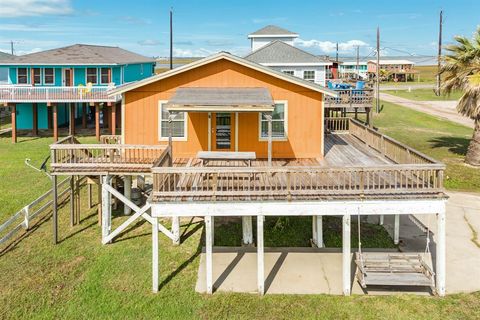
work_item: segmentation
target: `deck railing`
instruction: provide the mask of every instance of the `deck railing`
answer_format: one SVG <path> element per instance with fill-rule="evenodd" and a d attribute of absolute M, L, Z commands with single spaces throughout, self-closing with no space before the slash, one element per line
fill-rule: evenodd
<path fill-rule="evenodd" d="M 81 144 L 72 137 L 68 137 L 57 143 L 50 146 L 51 152 L 51 169 L 52 173 L 91 172 L 91 173 L 98 172 L 112 171 L 117 172 L 149 172 L 151 167 L 156 166 L 163 166 L 168 160 L 168 146 L 131 145 L 115 144 Z"/>
<path fill-rule="evenodd" d="M 372 106 L 374 95 L 373 90 L 369 89 L 348 89 L 344 90 L 333 90 L 338 93 L 338 97 L 334 97 L 328 96 L 325 97 L 325 107 L 353 107 L 365 107 Z"/>
<path fill-rule="evenodd" d="M 120 144 L 121 142 L 121 135 L 101 135 L 100 138 L 100 143 L 103 144 Z"/>
<path fill-rule="evenodd" d="M 42 103 L 57 102 L 61 103 L 70 102 L 85 102 L 89 103 L 100 102 L 115 102 L 120 100 L 121 96 L 108 96 L 107 91 L 112 89 L 113 87 L 104 86 L 84 87 L 80 86 L 72 87 L 39 86 L 15 85 L 0 85 L 0 103 L 22 103 L 34 102 Z"/>
<path fill-rule="evenodd" d="M 372 167 L 322 167 L 318 166 L 298 167 L 175 167 L 153 168 L 153 201 L 183 201 L 202 200 L 206 201 L 219 200 L 291 200 L 302 199 L 307 200 L 324 198 L 367 197 L 423 195 L 439 195 L 443 190 L 443 172 L 444 168 L 443 164 L 416 165 L 384 165 Z"/>

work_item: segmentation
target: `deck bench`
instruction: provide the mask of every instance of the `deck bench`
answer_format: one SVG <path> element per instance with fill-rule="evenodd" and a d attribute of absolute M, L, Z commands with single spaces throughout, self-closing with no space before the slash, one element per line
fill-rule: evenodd
<path fill-rule="evenodd" d="M 204 166 L 210 161 L 220 160 L 221 161 L 243 161 L 249 166 L 251 166 L 251 161 L 256 159 L 256 152 L 241 152 L 219 151 L 199 151 L 197 154 L 197 158 L 201 160 L 201 165 Z"/>

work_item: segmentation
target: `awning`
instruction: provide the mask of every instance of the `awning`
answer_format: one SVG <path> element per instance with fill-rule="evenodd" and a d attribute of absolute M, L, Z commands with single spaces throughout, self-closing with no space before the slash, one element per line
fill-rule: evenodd
<path fill-rule="evenodd" d="M 274 110 L 274 103 L 268 88 L 210 88 L 196 88 L 178 88 L 173 96 L 166 105 L 167 110 L 181 112 L 266 112 Z"/>

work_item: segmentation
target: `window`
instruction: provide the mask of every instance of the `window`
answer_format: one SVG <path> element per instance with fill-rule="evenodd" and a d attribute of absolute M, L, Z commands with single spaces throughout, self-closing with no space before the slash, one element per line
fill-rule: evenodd
<path fill-rule="evenodd" d="M 0 68 L 0 84 L 8 84 L 9 80 L 9 68 Z"/>
<path fill-rule="evenodd" d="M 86 71 L 86 77 L 87 83 L 97 84 L 98 83 L 97 74 L 97 68 L 87 68 Z"/>
<path fill-rule="evenodd" d="M 186 139 L 186 112 L 178 112 L 172 121 L 172 138 L 175 140 L 181 140 Z M 169 135 L 169 122 L 168 120 L 169 116 L 169 112 L 166 110 L 165 105 L 166 101 L 160 101 L 159 104 L 160 127 L 159 130 L 160 136 L 160 140 L 164 140 L 168 139 Z"/>
<path fill-rule="evenodd" d="M 45 68 L 44 71 L 44 84 L 48 85 L 52 85 L 55 83 L 54 74 L 54 68 Z"/>
<path fill-rule="evenodd" d="M 287 136 L 287 118 L 288 120 L 287 113 L 288 109 L 287 102 L 283 100 L 283 102 L 275 102 L 275 108 L 272 114 L 272 139 L 285 139 Z M 260 140 L 264 140 L 268 139 L 268 121 L 266 117 L 266 113 L 260 113 Z"/>
<path fill-rule="evenodd" d="M 294 71 L 292 70 L 283 70 L 282 72 L 289 75 L 294 76 Z"/>
<path fill-rule="evenodd" d="M 101 68 L 101 84 L 109 84 L 111 82 L 110 75 L 110 68 Z"/>
<path fill-rule="evenodd" d="M 41 84 L 41 70 L 38 68 L 34 68 L 33 71 L 33 83 L 36 84 Z"/>
<path fill-rule="evenodd" d="M 303 79 L 309 81 L 314 82 L 315 78 L 315 71 L 311 70 L 305 70 L 303 74 Z"/>
<path fill-rule="evenodd" d="M 28 84 L 28 81 L 27 68 L 18 68 L 17 71 L 17 83 L 20 84 Z"/>

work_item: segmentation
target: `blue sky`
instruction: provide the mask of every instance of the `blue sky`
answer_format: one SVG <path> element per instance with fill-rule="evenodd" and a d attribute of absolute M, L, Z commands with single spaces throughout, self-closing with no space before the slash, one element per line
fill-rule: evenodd
<path fill-rule="evenodd" d="M 402 55 L 402 51 L 418 55 L 435 55 L 438 27 L 438 13 L 441 8 L 445 11 L 444 41 L 448 43 L 455 34 L 471 35 L 479 23 L 480 0 L 434 1 L 424 0 L 364 1 L 283 1 L 221 0 L 217 1 L 119 0 L 114 1 L 106 0 L 0 0 L 0 51 L 9 51 L 9 41 L 14 40 L 16 53 L 21 54 L 77 43 L 87 43 L 119 46 L 149 56 L 168 56 L 169 27 L 168 12 L 171 6 L 174 10 L 175 56 L 203 56 L 223 50 L 242 55 L 250 50 L 247 34 L 269 24 L 277 25 L 300 34 L 297 46 L 315 53 L 333 55 L 336 41 L 340 43 L 340 55 L 353 55 L 355 45 L 361 45 L 361 56 L 370 55 L 375 44 L 375 30 L 378 24 L 381 29 L 382 46 L 384 55 Z"/>

